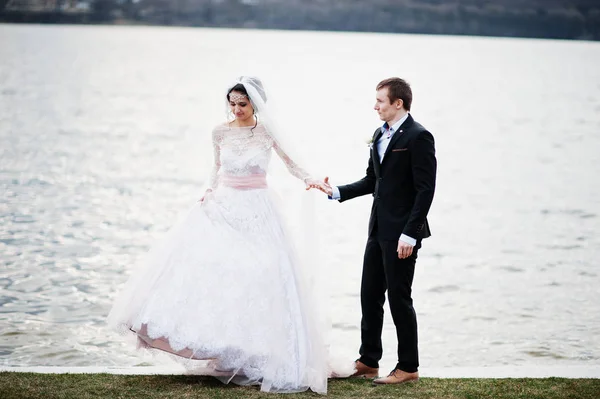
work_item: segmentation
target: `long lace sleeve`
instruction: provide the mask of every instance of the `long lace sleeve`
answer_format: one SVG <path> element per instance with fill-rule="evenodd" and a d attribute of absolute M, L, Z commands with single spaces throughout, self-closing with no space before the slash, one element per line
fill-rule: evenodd
<path fill-rule="evenodd" d="M 221 166 L 220 151 L 220 145 L 222 137 L 222 132 L 220 132 L 218 128 L 213 130 L 212 136 L 213 146 L 214 159 L 214 163 L 211 174 L 209 179 L 209 183 L 208 190 L 215 190 L 218 185 L 218 173 Z"/>
<path fill-rule="evenodd" d="M 273 148 L 276 153 L 281 159 L 284 163 L 288 170 L 292 175 L 305 182 L 311 178 L 310 174 L 293 161 L 288 155 L 281 147 L 277 141 L 273 139 Z"/>

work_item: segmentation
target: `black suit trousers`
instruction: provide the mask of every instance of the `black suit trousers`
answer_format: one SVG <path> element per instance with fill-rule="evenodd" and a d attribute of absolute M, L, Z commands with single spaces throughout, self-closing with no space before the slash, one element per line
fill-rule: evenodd
<path fill-rule="evenodd" d="M 405 259 L 399 259 L 397 252 L 398 241 L 380 240 L 375 232 L 369 235 L 364 256 L 363 270 L 361 286 L 361 306 L 362 310 L 361 333 L 360 361 L 370 367 L 378 367 L 383 351 L 381 334 L 383 329 L 385 294 L 387 289 L 390 310 L 396 329 L 398 345 L 398 359 L 397 368 L 407 372 L 416 372 L 419 366 L 418 355 L 417 321 L 412 298 L 412 286 L 418 249 L 421 243 L 419 239 L 411 256 Z"/>

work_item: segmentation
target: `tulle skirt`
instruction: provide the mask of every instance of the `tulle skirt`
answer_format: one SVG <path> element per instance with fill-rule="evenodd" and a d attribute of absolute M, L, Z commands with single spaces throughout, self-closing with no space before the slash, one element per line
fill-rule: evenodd
<path fill-rule="evenodd" d="M 232 381 L 239 384 L 260 384 L 263 391 L 278 392 L 296 392 L 310 389 L 319 393 L 326 393 L 328 368 L 324 332 L 316 301 L 308 287 L 268 188 L 240 189 L 220 187 L 201 203 L 197 203 L 146 256 L 142 265 L 135 270 L 114 304 L 108 319 L 110 325 L 122 331 L 133 331 L 144 346 L 169 352 L 188 359 L 210 359 L 210 368 L 225 382 Z"/>

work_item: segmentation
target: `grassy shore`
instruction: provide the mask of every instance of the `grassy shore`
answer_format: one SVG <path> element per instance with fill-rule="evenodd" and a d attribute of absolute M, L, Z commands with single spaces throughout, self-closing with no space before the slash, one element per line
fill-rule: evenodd
<path fill-rule="evenodd" d="M 195 398 L 220 398 L 224 399 L 245 398 L 284 398 L 288 399 L 317 398 L 322 396 L 309 392 L 291 395 L 287 394 L 266 394 L 259 391 L 257 387 L 241 387 L 222 384 L 213 378 L 192 376 L 86 374 L 48 374 L 1 372 L 0 377 L 0 399 L 77 399 L 100 398 L 143 399 L 174 398 L 182 399 Z M 330 381 L 328 398 L 376 398 L 461 399 L 552 399 L 556 398 L 583 399 L 600 399 L 600 379 L 569 379 L 557 378 L 535 379 L 445 379 L 423 378 L 419 382 L 393 386 L 374 386 L 369 380 L 351 379 Z"/>

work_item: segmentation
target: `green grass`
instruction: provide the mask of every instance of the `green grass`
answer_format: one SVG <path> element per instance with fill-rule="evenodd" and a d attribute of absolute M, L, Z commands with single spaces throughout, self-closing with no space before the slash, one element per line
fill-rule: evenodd
<path fill-rule="evenodd" d="M 257 387 L 242 387 L 231 385 L 224 385 L 211 377 L 152 375 L 154 376 L 95 374 L 48 374 L 0 372 L 0 399 L 76 399 L 99 398 L 145 399 L 166 398 L 220 398 L 225 399 L 242 398 L 317 398 L 322 396 L 309 392 L 294 394 L 267 394 L 260 392 Z M 445 379 L 423 378 L 415 383 L 390 386 L 374 386 L 371 381 L 358 379 L 332 380 L 329 384 L 328 398 L 388 398 L 401 399 L 405 398 L 430 399 L 546 399 L 561 398 L 600 399 L 600 379 L 567 379 L 557 378 L 535 379 Z"/>

